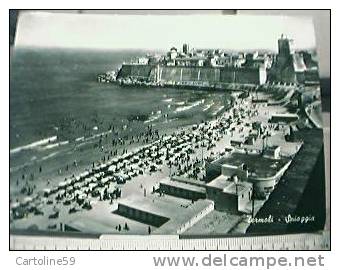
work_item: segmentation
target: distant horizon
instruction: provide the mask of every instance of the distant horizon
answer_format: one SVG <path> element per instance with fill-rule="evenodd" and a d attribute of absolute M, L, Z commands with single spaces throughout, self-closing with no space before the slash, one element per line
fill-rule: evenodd
<path fill-rule="evenodd" d="M 170 45 L 168 49 L 154 48 L 156 49 L 140 48 L 95 48 L 79 47 L 81 48 L 74 47 L 42 46 L 34 46 L 24 45 L 26 46 L 20 45 L 14 45 L 14 50 L 18 49 L 20 50 L 25 49 L 38 50 L 42 49 L 51 50 L 67 50 L 90 51 L 137 51 L 150 52 L 165 53 L 169 51 L 172 46 L 171 47 Z M 227 52 L 239 53 L 244 52 L 259 52 L 264 51 L 266 52 L 277 53 L 278 50 L 258 48 L 252 49 L 247 49 L 241 50 L 226 48 L 196 48 L 194 49 L 199 50 L 218 49 Z M 314 51 L 318 48 L 314 47 L 309 47 L 311 48 L 294 48 L 296 52 L 297 51 Z M 176 48 L 179 49 L 181 48 Z"/>
<path fill-rule="evenodd" d="M 131 50 L 168 51 L 173 45 L 181 51 L 183 43 L 189 44 L 190 48 L 203 49 L 207 48 L 233 51 L 237 52 L 263 50 L 277 52 L 278 48 L 277 41 L 282 34 L 294 40 L 296 50 L 312 49 L 316 48 L 313 24 L 311 19 L 306 17 L 258 16 L 205 15 L 189 15 L 185 16 L 177 15 L 168 16 L 164 15 L 118 15 L 60 14 L 37 12 L 24 12 L 19 18 L 15 47 L 58 48 L 104 50 Z"/>

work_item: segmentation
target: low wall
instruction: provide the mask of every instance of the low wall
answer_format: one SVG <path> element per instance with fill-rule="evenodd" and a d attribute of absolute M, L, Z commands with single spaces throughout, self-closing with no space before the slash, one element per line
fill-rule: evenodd
<path fill-rule="evenodd" d="M 208 214 L 214 210 L 214 203 L 212 200 L 211 202 L 206 208 L 201 211 L 196 215 L 191 218 L 186 222 L 182 224 L 181 225 L 177 230 L 176 233 L 179 234 L 183 233 L 184 232 L 195 224 L 203 218 Z"/>

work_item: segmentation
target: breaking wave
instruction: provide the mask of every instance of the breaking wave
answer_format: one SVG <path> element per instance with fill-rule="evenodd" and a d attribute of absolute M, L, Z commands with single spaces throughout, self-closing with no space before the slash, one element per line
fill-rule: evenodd
<path fill-rule="evenodd" d="M 10 154 L 13 154 L 18 153 L 24 150 L 28 150 L 32 149 L 48 144 L 57 140 L 57 136 L 50 136 L 52 137 L 45 138 L 26 145 L 15 148 L 10 150 Z"/>

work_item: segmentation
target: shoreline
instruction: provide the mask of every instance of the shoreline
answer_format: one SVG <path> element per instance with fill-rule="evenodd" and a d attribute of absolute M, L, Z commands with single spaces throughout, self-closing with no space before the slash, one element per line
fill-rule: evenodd
<path fill-rule="evenodd" d="M 156 143 L 160 138 L 166 135 L 172 134 L 174 132 L 178 134 L 183 131 L 185 134 L 185 130 L 190 130 L 196 124 L 192 124 L 188 125 L 184 125 L 179 131 L 178 127 L 173 127 L 170 132 L 169 129 L 165 131 L 163 130 L 158 134 L 156 140 L 149 142 L 152 144 Z M 86 151 L 79 149 L 80 153 L 85 154 L 92 158 L 95 156 L 99 157 L 103 155 L 102 151 L 107 155 L 107 151 L 109 151 L 109 147 L 107 150 L 99 150 L 94 156 L 93 148 L 91 149 L 90 145 L 94 144 L 97 142 L 89 142 L 89 146 L 85 147 Z M 124 151 L 132 151 L 139 147 L 145 147 L 145 144 L 132 144 L 126 145 L 124 144 L 117 148 L 116 150 L 121 149 L 119 150 L 125 149 L 121 154 L 128 153 Z M 76 169 L 74 174 L 75 176 L 77 171 L 79 173 L 87 169 L 91 170 L 91 165 L 85 160 L 83 160 L 82 164 L 79 164 Z M 206 120 L 206 123 L 213 123 L 214 121 L 218 121 L 224 116 L 226 112 L 230 113 L 229 112 L 236 108 L 240 108 L 241 104 L 236 105 L 235 103 L 234 107 L 230 107 L 227 111 L 221 115 L 223 116 L 213 117 L 209 120 Z M 68 172 L 57 177 L 51 181 L 52 186 L 58 184 L 58 181 L 61 181 L 64 176 L 67 175 L 71 176 L 74 171 L 68 171 Z M 243 100 L 236 103 L 243 102 L 247 102 L 247 106 L 251 107 L 250 106 L 251 102 L 251 97 L 247 96 L 245 99 L 241 99 Z M 112 160 L 113 156 L 112 156 L 106 160 L 108 161 L 97 159 L 97 164 L 104 164 Z M 271 106 L 267 109 L 263 108 L 263 110 L 275 110 L 275 106 Z M 107 144 L 103 143 L 104 146 L 109 145 L 109 141 Z M 263 93 L 263 95 L 268 95 L 268 93 Z M 166 134 L 162 134 L 163 131 Z M 70 145 L 64 146 L 69 147 Z M 232 227 L 230 230 L 233 231 Z M 258 106 L 262 107 L 259 105 L 255 105 Z M 53 160 L 50 161 L 53 163 Z M 74 152 L 70 151 L 74 154 Z M 119 151 L 117 154 L 119 155 Z M 107 166 L 109 165 L 104 165 Z M 18 222 L 21 223 L 23 222 Z"/>

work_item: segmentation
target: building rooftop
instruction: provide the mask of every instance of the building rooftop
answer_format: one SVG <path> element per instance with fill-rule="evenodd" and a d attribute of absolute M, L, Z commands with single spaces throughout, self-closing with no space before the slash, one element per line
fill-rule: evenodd
<path fill-rule="evenodd" d="M 113 233 L 114 229 L 112 225 L 103 223 L 94 219 L 86 218 L 75 218 L 75 219 L 71 221 L 66 223 L 65 225 L 72 228 L 74 230 L 76 230 L 80 232 L 96 234 L 99 230 L 102 233 Z"/>
<path fill-rule="evenodd" d="M 221 189 L 225 188 L 229 184 L 227 179 L 229 178 L 223 175 L 221 175 L 217 177 L 207 184 L 207 187 L 212 187 L 216 188 Z"/>
<path fill-rule="evenodd" d="M 298 118 L 299 116 L 295 113 L 274 113 L 273 112 L 272 117 L 289 117 Z"/>
<path fill-rule="evenodd" d="M 252 188 L 252 184 L 248 182 L 238 182 L 237 184 L 237 188 L 235 183 L 231 181 L 229 181 L 229 185 L 224 188 L 223 191 L 224 192 L 230 194 L 241 194 L 245 192 L 249 192 L 247 191 Z"/>
<path fill-rule="evenodd" d="M 171 181 L 184 183 L 201 187 L 205 187 L 205 182 L 198 180 L 182 176 L 172 176 L 171 179 Z M 168 177 L 164 179 L 166 179 L 170 180 L 170 178 Z"/>
<path fill-rule="evenodd" d="M 251 154 L 239 153 L 235 152 L 224 158 L 223 163 L 231 165 L 237 167 L 241 166 L 243 163 L 247 167 L 249 171 L 250 177 L 255 178 L 259 177 L 260 178 L 274 177 L 281 169 L 291 161 L 289 158 L 282 157 L 279 159 L 274 159 L 268 158 L 258 154 Z"/>
<path fill-rule="evenodd" d="M 193 56 L 191 57 L 182 57 L 176 58 L 176 60 L 191 61 L 206 60 L 207 58 L 208 57 L 198 56 Z"/>
<path fill-rule="evenodd" d="M 209 183 L 207 185 L 208 187 L 212 187 L 223 190 L 223 192 L 231 194 L 236 194 L 236 190 L 238 194 L 240 194 L 244 192 L 249 190 L 252 186 L 252 184 L 248 182 L 244 182 L 239 181 L 237 184 L 237 190 L 236 188 L 236 184 L 232 181 L 227 179 L 229 178 L 223 175 L 220 175 Z"/>
<path fill-rule="evenodd" d="M 180 227 L 191 219 L 200 214 L 205 209 L 213 204 L 213 202 L 209 200 L 198 200 L 193 203 L 189 200 L 166 195 L 160 197 L 157 195 L 147 197 L 129 197 L 122 199 L 119 203 L 132 208 L 169 218 L 169 221 L 164 224 L 160 227 L 153 231 L 153 234 L 174 234 Z"/>
<path fill-rule="evenodd" d="M 164 180 L 160 182 L 160 184 L 164 184 L 178 188 L 187 190 L 195 192 L 204 193 L 206 191 L 204 187 L 199 187 L 201 186 L 194 185 L 187 183 L 171 180 Z"/>

